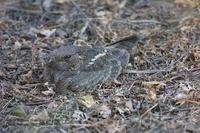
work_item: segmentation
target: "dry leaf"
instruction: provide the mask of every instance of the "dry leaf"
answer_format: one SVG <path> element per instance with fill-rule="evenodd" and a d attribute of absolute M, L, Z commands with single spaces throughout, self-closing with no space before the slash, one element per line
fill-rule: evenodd
<path fill-rule="evenodd" d="M 175 96 L 175 100 L 180 101 L 178 100 L 188 99 L 188 95 L 183 93 L 180 93 Z"/>
<path fill-rule="evenodd" d="M 191 52 L 192 56 L 193 57 L 195 62 L 200 62 L 200 49 L 199 45 L 195 47 L 193 47 Z"/>
<path fill-rule="evenodd" d="M 69 2 L 69 0 L 55 0 L 55 3 L 62 4 Z"/>
<path fill-rule="evenodd" d="M 0 70 L 0 77 L 4 77 L 5 76 L 5 72 L 1 69 Z"/>
<path fill-rule="evenodd" d="M 148 82 L 142 82 L 142 84 L 145 88 L 152 89 L 160 89 L 164 87 L 165 86 L 167 85 L 163 82 L 155 81 L 150 81 Z"/>
<path fill-rule="evenodd" d="M 54 89 L 53 91 L 52 87 L 48 87 L 48 90 L 44 91 L 42 91 L 42 95 L 43 94 L 47 96 L 49 96 L 55 94 Z"/>
<path fill-rule="evenodd" d="M 87 96 L 83 96 L 79 98 L 78 97 L 78 102 L 85 106 L 89 108 L 95 105 L 96 103 L 91 95 L 85 95 Z"/>
<path fill-rule="evenodd" d="M 97 110 L 101 115 L 103 118 L 108 118 L 111 114 L 111 110 L 108 106 L 104 105 L 103 105 L 99 107 L 98 106 Z"/>
<path fill-rule="evenodd" d="M 156 101 L 157 97 L 157 95 L 155 91 L 153 90 L 149 92 L 149 97 L 151 100 Z"/>
<path fill-rule="evenodd" d="M 176 103 L 178 105 L 182 105 L 186 103 L 186 100 L 184 99 L 179 99 L 181 100 L 177 100 Z"/>
<path fill-rule="evenodd" d="M 176 104 L 182 104 L 180 105 L 187 103 L 191 103 L 187 101 L 191 101 L 191 99 L 197 98 L 198 100 L 199 96 L 196 90 L 193 86 L 188 83 L 187 84 L 185 83 L 180 83 L 179 86 L 179 93 L 175 96 Z"/>
<path fill-rule="evenodd" d="M 112 119 L 106 119 L 108 120 L 104 122 L 106 126 L 105 128 L 107 129 L 108 133 L 122 133 L 126 132 L 122 130 L 125 129 L 126 125 L 124 124 L 122 124 L 116 121 L 110 120 Z"/>
<path fill-rule="evenodd" d="M 119 103 L 121 100 L 121 98 L 117 96 L 113 96 L 115 97 L 111 97 L 113 98 L 111 99 L 117 103 Z"/>
<path fill-rule="evenodd" d="M 130 114 L 130 112 L 129 108 L 128 108 L 124 106 L 119 106 L 117 107 L 116 108 L 116 109 L 121 116 L 126 117 L 127 114 Z"/>
<path fill-rule="evenodd" d="M 21 75 L 22 80 L 29 83 L 32 81 L 32 70 L 28 71 L 28 73 Z"/>
<path fill-rule="evenodd" d="M 195 88 L 189 84 L 180 83 L 179 86 L 180 91 L 181 91 L 188 94 L 191 90 L 195 90 Z"/>
<path fill-rule="evenodd" d="M 52 30 L 48 29 L 42 29 L 38 32 L 41 34 L 47 37 L 48 38 L 53 34 L 55 33 L 56 29 L 50 29 Z"/>
<path fill-rule="evenodd" d="M 16 41 L 14 44 L 14 50 L 16 50 L 21 49 L 22 45 L 19 41 Z"/>
<path fill-rule="evenodd" d="M 128 107 L 131 112 L 135 111 L 133 109 L 133 104 L 131 100 L 129 100 L 125 102 L 126 107 Z"/>
<path fill-rule="evenodd" d="M 73 118 L 74 119 L 78 121 L 79 121 L 85 118 L 85 116 L 84 112 L 80 111 L 81 110 L 76 110 L 73 114 L 72 116 Z"/>
<path fill-rule="evenodd" d="M 0 20 L 0 29 L 4 28 L 8 28 L 12 25 L 12 21 L 6 20 Z"/>
<path fill-rule="evenodd" d="M 106 25 L 112 20 L 112 16 L 111 18 L 112 14 L 110 11 L 99 11 L 95 13 L 97 14 L 96 15 L 101 18 L 101 22 Z"/>
<path fill-rule="evenodd" d="M 198 27 L 200 23 L 200 15 L 197 15 L 193 14 L 195 15 L 190 15 L 183 18 L 182 19 L 179 23 L 180 23 L 181 31 L 188 32 L 190 32 L 192 30 L 197 29 L 193 27 Z"/>
<path fill-rule="evenodd" d="M 198 0 L 175 0 L 176 5 L 177 4 L 180 4 L 184 6 L 190 6 L 195 8 L 196 7 L 200 7 L 200 1 Z"/>
<path fill-rule="evenodd" d="M 47 111 L 45 108 L 43 111 L 38 113 L 38 114 L 31 116 L 30 119 L 32 121 L 43 121 L 44 122 L 49 120 L 49 116 Z"/>
<path fill-rule="evenodd" d="M 35 34 L 40 34 L 46 37 L 47 38 L 49 38 L 51 35 L 55 33 L 56 29 L 37 29 L 32 27 L 30 30 L 30 32 L 37 33 Z"/>

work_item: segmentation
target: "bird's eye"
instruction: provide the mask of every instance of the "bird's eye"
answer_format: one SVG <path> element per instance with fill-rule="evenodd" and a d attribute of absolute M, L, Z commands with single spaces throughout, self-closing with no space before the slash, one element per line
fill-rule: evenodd
<path fill-rule="evenodd" d="M 64 59 L 68 59 L 71 58 L 71 55 L 66 55 L 68 56 L 64 56 Z"/>

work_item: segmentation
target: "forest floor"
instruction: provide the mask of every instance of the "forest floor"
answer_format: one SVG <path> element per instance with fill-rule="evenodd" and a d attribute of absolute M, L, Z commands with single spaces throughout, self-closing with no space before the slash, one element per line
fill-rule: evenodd
<path fill-rule="evenodd" d="M 0 3 L 0 133 L 54 133 L 77 132 L 106 132 L 110 133 L 121 132 L 145 132 L 160 133 L 164 132 L 171 133 L 175 132 L 180 133 L 184 132 L 189 133 L 200 132 L 200 20 L 200 0 L 134 0 L 80 0 L 53 0 L 50 4 L 48 0 L 42 4 L 39 4 L 38 0 L 34 3 L 29 0 L 1 0 Z M 105 45 L 135 33 L 145 37 L 145 45 L 136 45 L 131 54 L 131 65 L 127 68 L 126 73 L 121 74 L 118 80 L 123 84 L 119 86 L 111 85 L 110 86 L 102 85 L 93 93 L 80 97 L 73 97 L 66 95 L 59 95 L 54 92 L 55 85 L 51 85 L 44 81 L 43 72 L 44 66 L 42 58 L 51 50 L 70 42 L 80 45 L 87 45 L 91 46 L 98 45 Z"/>

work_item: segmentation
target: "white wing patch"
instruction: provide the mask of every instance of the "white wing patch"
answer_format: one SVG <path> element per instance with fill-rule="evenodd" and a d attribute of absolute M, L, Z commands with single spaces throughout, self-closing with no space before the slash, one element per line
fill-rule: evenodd
<path fill-rule="evenodd" d="M 103 53 L 101 53 L 97 54 L 94 58 L 93 57 L 89 63 L 89 65 L 93 65 L 94 63 L 97 59 L 102 57 L 106 55 L 107 51 L 106 48 Z"/>

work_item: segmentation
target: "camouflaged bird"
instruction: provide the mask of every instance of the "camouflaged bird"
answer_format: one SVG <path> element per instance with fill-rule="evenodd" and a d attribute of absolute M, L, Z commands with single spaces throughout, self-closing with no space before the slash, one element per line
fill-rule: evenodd
<path fill-rule="evenodd" d="M 133 35 L 133 36 L 126 38 L 116 42 L 111 45 L 104 47 L 96 47 L 92 48 L 90 47 L 76 46 L 71 44 L 64 46 L 62 46 L 51 53 L 48 58 L 46 62 L 46 68 L 45 66 L 44 76 L 50 83 L 54 83 L 56 86 L 56 92 L 66 92 L 69 90 L 74 92 L 89 91 L 94 90 L 99 83 L 115 81 L 129 62 L 130 55 L 128 51 L 130 51 L 133 47 L 140 39 L 138 35 Z"/>

